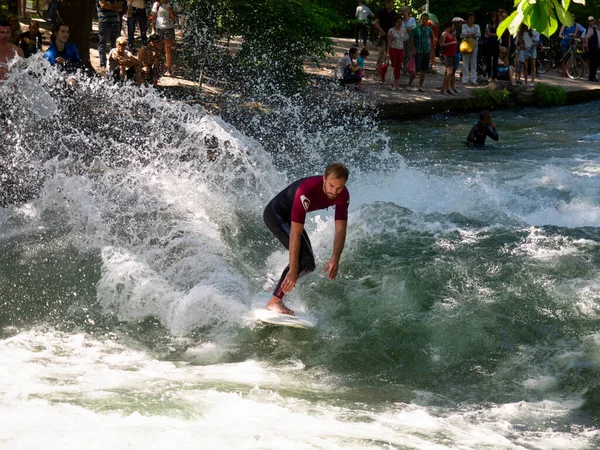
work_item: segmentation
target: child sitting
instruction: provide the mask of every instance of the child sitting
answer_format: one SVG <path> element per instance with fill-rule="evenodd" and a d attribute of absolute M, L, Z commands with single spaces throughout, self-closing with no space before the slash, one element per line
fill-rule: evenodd
<path fill-rule="evenodd" d="M 142 67 L 140 61 L 130 52 L 126 49 L 127 45 L 127 37 L 121 36 L 116 41 L 116 47 L 111 50 L 109 54 L 109 69 L 115 81 L 124 81 L 132 78 L 138 86 L 142 83 L 141 71 Z"/>
<path fill-rule="evenodd" d="M 498 72 L 497 79 L 510 81 L 512 85 L 516 85 L 516 82 L 514 78 L 514 67 L 510 63 L 508 51 L 506 47 L 501 47 L 499 55 Z"/>
<path fill-rule="evenodd" d="M 349 53 L 344 55 L 340 61 L 339 66 L 341 70 L 342 79 L 341 80 L 341 84 L 345 86 L 349 84 L 356 84 L 355 90 L 362 90 L 361 86 L 362 80 L 358 73 L 359 73 L 361 69 L 359 65 L 354 61 L 358 55 L 358 48 L 352 47 L 349 51 Z"/>
<path fill-rule="evenodd" d="M 365 62 L 365 58 L 369 56 L 370 53 L 366 47 L 363 47 L 361 50 L 359 55 L 357 59 L 357 64 L 360 66 L 361 70 L 358 75 L 362 78 L 365 76 L 365 68 L 364 70 Z"/>

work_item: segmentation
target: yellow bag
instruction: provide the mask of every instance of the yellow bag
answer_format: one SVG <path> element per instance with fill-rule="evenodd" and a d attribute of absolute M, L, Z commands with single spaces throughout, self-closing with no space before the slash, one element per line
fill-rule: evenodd
<path fill-rule="evenodd" d="M 469 54 L 474 52 L 475 46 L 475 41 L 470 39 L 469 40 L 465 39 L 466 40 L 462 40 L 462 41 L 459 48 L 461 53 L 465 54 Z"/>

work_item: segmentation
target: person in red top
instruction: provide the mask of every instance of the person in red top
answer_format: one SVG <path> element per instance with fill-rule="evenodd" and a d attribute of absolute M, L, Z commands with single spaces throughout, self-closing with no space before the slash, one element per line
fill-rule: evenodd
<path fill-rule="evenodd" d="M 448 21 L 445 25 L 445 29 L 440 38 L 440 45 L 444 59 L 446 70 L 442 85 L 441 94 L 452 95 L 458 92 L 455 86 L 455 72 L 457 52 L 457 41 L 455 33 L 455 25 L 453 21 Z"/>
<path fill-rule="evenodd" d="M 268 228 L 289 252 L 289 264 L 284 270 L 269 302 L 265 309 L 282 314 L 294 315 L 294 312 L 283 304 L 283 297 L 293 289 L 299 277 L 313 271 L 315 267 L 314 255 L 308 235 L 304 227 L 305 219 L 308 212 L 335 206 L 335 230 L 332 256 L 324 270 L 332 281 L 337 275 L 339 262 L 344 246 L 346 235 L 349 201 L 349 192 L 345 186 L 350 172 L 342 163 L 332 163 L 327 167 L 323 176 L 314 176 L 298 180 L 287 187 L 274 197 L 265 208 L 263 218 Z"/>

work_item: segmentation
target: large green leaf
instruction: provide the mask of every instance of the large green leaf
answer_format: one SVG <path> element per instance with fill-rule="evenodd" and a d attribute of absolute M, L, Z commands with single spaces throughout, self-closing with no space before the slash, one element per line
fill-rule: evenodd
<path fill-rule="evenodd" d="M 569 26 L 573 24 L 573 20 L 571 15 L 568 10 L 571 0 L 561 0 L 560 4 L 558 0 L 515 0 L 514 4 L 516 8 L 510 16 L 502 22 L 498 28 L 497 33 L 499 37 L 507 28 L 514 37 L 518 32 L 519 26 L 524 23 L 539 32 L 549 37 L 556 31 L 560 23 Z M 574 3 L 585 4 L 585 0 L 573 0 Z"/>

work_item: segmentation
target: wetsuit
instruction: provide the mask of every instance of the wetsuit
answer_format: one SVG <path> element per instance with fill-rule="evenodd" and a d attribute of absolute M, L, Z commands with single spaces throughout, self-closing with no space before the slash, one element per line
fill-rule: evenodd
<path fill-rule="evenodd" d="M 263 216 L 266 225 L 279 241 L 289 250 L 291 227 L 291 221 L 304 225 L 306 213 L 317 210 L 335 206 L 335 220 L 348 220 L 349 192 L 345 187 L 335 199 L 330 200 L 324 192 L 323 176 L 314 176 L 301 179 L 291 184 L 274 197 L 265 208 Z M 301 236 L 298 273 L 299 277 L 315 270 L 315 262 L 312 247 L 307 233 L 304 229 Z M 289 264 L 284 270 L 273 293 L 275 297 L 282 299 L 284 295 L 281 286 L 290 268 Z"/>
<path fill-rule="evenodd" d="M 466 145 L 470 148 L 483 148 L 485 144 L 486 137 L 488 136 L 495 141 L 499 141 L 499 136 L 495 127 L 492 127 L 486 123 L 482 122 L 478 122 L 470 131 L 469 136 L 468 134 Z"/>

